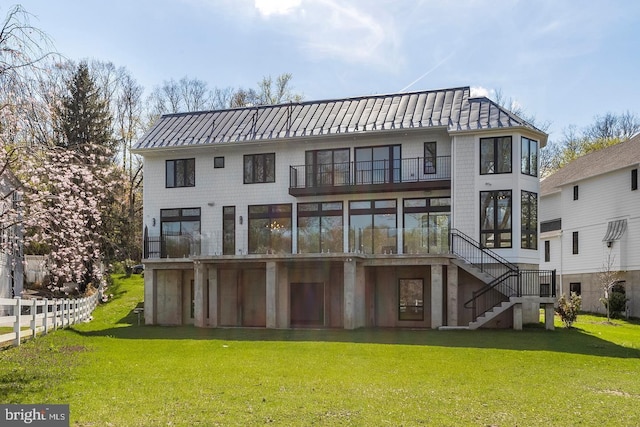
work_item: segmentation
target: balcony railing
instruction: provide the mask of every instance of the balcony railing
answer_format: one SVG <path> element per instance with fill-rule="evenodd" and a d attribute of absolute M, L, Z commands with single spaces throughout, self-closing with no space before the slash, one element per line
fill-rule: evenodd
<path fill-rule="evenodd" d="M 182 259 L 197 256 L 241 255 L 254 254 L 290 254 L 292 250 L 299 254 L 323 254 L 352 253 L 376 255 L 440 255 L 449 253 L 449 245 L 448 230 L 444 229 L 413 228 L 409 229 L 380 227 L 348 230 L 348 242 L 345 247 L 342 230 L 336 234 L 322 235 L 305 232 L 300 234 L 296 240 L 295 231 L 285 233 L 288 243 L 280 239 L 270 239 L 273 246 L 259 245 L 257 250 L 251 251 L 248 245 L 250 237 L 247 230 L 236 230 L 235 236 L 231 240 L 220 231 L 195 235 L 186 235 L 144 236 L 144 259 L 168 258 L 173 259 Z M 402 250 L 398 249 L 401 242 Z"/>
<path fill-rule="evenodd" d="M 290 166 L 290 194 L 296 196 L 326 194 L 335 194 L 354 193 L 362 191 L 365 185 L 371 190 L 384 191 L 394 191 L 450 188 L 451 170 L 451 156 L 438 156 L 434 162 L 432 158 L 412 158 L 392 160 L 380 160 L 294 166 Z"/>

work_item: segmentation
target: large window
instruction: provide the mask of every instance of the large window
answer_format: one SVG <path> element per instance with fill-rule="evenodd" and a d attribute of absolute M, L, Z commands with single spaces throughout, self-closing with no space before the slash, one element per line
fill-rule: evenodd
<path fill-rule="evenodd" d="M 537 209 L 538 201 L 537 194 L 532 192 L 522 191 L 521 194 L 521 249 L 532 249 L 537 250 L 537 222 L 538 224 L 537 215 Z"/>
<path fill-rule="evenodd" d="M 343 245 L 343 202 L 324 202 L 322 203 L 310 203 L 298 204 L 297 208 L 298 214 L 298 251 L 301 253 L 340 253 L 344 252 Z"/>
<path fill-rule="evenodd" d="M 512 138 L 510 137 L 504 137 L 484 138 L 480 139 L 480 174 L 499 174 L 512 172 Z"/>
<path fill-rule="evenodd" d="M 235 237 L 236 231 L 235 227 L 236 219 L 235 210 L 235 206 L 223 206 L 223 255 L 234 255 L 236 250 L 235 249 Z"/>
<path fill-rule="evenodd" d="M 166 162 L 166 188 L 185 187 L 191 187 L 195 186 L 195 158 L 188 159 L 168 160 Z"/>
<path fill-rule="evenodd" d="M 538 142 L 524 137 L 522 137 L 521 146 L 521 173 L 527 175 L 534 176 L 534 177 L 538 175 Z"/>
<path fill-rule="evenodd" d="M 257 183 L 266 183 L 275 182 L 275 153 L 271 153 L 265 154 L 244 155 L 244 184 Z"/>
<path fill-rule="evenodd" d="M 162 257 L 175 258 L 183 258 L 192 255 L 200 255 L 200 208 L 183 208 L 181 209 L 165 209 L 161 210 L 161 246 Z"/>
<path fill-rule="evenodd" d="M 508 248 L 512 247 L 512 198 L 510 190 L 480 192 L 480 241 L 483 246 L 489 248 Z"/>
<path fill-rule="evenodd" d="M 398 300 L 399 304 L 399 320 L 410 321 L 420 321 L 424 320 L 424 283 L 423 279 L 399 279 L 399 296 Z"/>
<path fill-rule="evenodd" d="M 350 183 L 349 174 L 350 149 L 331 149 L 329 150 L 306 151 L 305 157 L 306 183 L 307 187 L 344 185 Z"/>
<path fill-rule="evenodd" d="M 350 212 L 349 237 L 349 243 L 350 251 L 355 252 L 361 252 L 371 254 L 397 253 L 397 229 L 396 200 L 376 200 L 374 201 L 351 201 L 349 205 Z"/>
<path fill-rule="evenodd" d="M 447 253 L 449 250 L 449 236 L 450 210 L 451 198 L 433 198 L 405 199 L 403 202 L 403 238 L 404 246 L 403 253 L 408 254 L 437 253 Z"/>
<path fill-rule="evenodd" d="M 292 237 L 292 222 L 291 218 L 292 210 L 291 204 L 278 204 L 276 205 L 254 205 L 248 207 L 249 226 L 249 253 L 256 254 L 273 253 L 291 253 Z"/>
<path fill-rule="evenodd" d="M 358 148 L 355 149 L 355 179 L 357 184 L 375 184 L 400 182 L 401 176 L 401 154 L 400 145 L 391 145 L 389 146 L 382 146 Z"/>

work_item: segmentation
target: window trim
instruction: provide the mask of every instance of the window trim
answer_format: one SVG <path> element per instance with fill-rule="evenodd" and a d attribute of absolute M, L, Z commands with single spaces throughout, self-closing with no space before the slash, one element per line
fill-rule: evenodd
<path fill-rule="evenodd" d="M 274 183 L 276 179 L 276 154 L 274 153 L 247 154 L 243 156 L 243 184 Z M 261 158 L 264 163 L 263 177 L 256 177 L 256 164 L 255 159 Z M 267 157 L 272 159 L 273 170 L 272 174 L 270 174 L 267 169 Z M 247 174 L 247 163 L 248 159 L 251 159 L 251 176 L 249 180 Z M 272 179 L 268 179 L 270 175 L 272 175 Z"/>
<path fill-rule="evenodd" d="M 225 157 L 223 156 L 216 156 L 218 157 L 214 157 L 214 169 L 223 168 L 225 167 Z"/>
<path fill-rule="evenodd" d="M 538 141 L 522 136 L 521 139 L 521 173 L 528 176 L 537 177 L 538 175 L 538 156 L 539 154 Z M 532 148 L 535 148 L 535 164 L 533 163 L 534 158 L 532 155 Z M 527 145 L 527 156 L 525 157 L 524 146 Z"/>
<path fill-rule="evenodd" d="M 579 254 L 579 233 L 578 231 L 574 231 L 573 233 L 572 231 L 572 254 L 577 255 L 575 254 Z"/>
<path fill-rule="evenodd" d="M 479 150 L 479 169 L 480 175 L 488 175 L 511 174 L 513 171 L 513 140 L 512 136 L 500 136 L 498 137 L 494 137 L 480 138 Z M 508 170 L 504 171 L 497 171 L 496 165 L 501 165 L 498 161 L 499 154 L 498 153 L 498 142 L 502 139 L 509 139 L 509 155 Z M 483 172 L 483 155 L 482 151 L 483 143 L 487 142 L 490 141 L 493 145 L 493 157 L 494 171 L 492 172 L 487 171 Z"/>
<path fill-rule="evenodd" d="M 195 158 L 184 158 L 182 159 L 169 159 L 165 160 L 165 188 L 176 188 L 195 187 L 196 183 L 196 171 Z M 177 168 L 178 163 L 183 164 L 182 168 L 185 174 L 183 178 L 183 185 L 177 185 L 178 178 L 177 174 L 178 166 Z M 187 179 L 187 173 L 189 165 L 191 165 L 191 170 L 193 171 L 193 175 L 192 180 Z M 170 185 L 169 163 L 171 163 L 173 164 L 172 169 L 172 174 L 171 179 L 172 185 Z"/>

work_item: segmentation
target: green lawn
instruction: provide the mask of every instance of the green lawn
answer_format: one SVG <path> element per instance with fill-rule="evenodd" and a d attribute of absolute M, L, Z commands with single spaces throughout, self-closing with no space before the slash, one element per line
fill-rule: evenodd
<path fill-rule="evenodd" d="M 580 315 L 574 330 L 557 329 L 553 333 L 537 327 L 522 331 L 494 330 L 467 331 L 321 330 L 200 329 L 189 327 L 163 327 L 137 326 L 137 317 L 132 311 L 142 300 L 142 280 L 138 276 L 117 280 L 112 301 L 97 308 L 92 322 L 54 333 L 0 353 L 0 403 L 70 403 L 72 426 L 130 426 L 301 425 L 356 425 L 369 426 L 458 425 L 499 426 L 640 425 L 640 324 L 620 321 L 609 326 L 602 317 Z"/>

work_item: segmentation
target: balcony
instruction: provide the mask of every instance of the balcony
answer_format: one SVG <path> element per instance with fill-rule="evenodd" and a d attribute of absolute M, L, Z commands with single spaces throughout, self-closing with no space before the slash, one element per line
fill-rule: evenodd
<path fill-rule="evenodd" d="M 435 159 L 435 165 L 432 158 L 413 158 L 393 160 L 380 160 L 325 164 L 290 166 L 290 177 L 289 194 L 296 197 L 302 196 L 344 194 L 368 192 L 388 192 L 422 190 L 450 189 L 451 183 L 451 156 L 440 156 Z"/>
<path fill-rule="evenodd" d="M 271 239 L 272 246 L 261 246 L 254 251 L 248 249 L 249 236 L 247 230 L 238 230 L 234 239 L 224 239 L 224 234 L 220 231 L 195 235 L 176 235 L 154 236 L 144 235 L 144 259 L 190 259 L 196 256 L 214 256 L 279 255 L 291 255 L 291 246 L 296 245 L 295 253 L 308 255 L 317 254 L 321 256 L 331 254 L 352 253 L 370 255 L 440 255 L 450 253 L 448 228 L 395 228 L 381 227 L 348 230 L 348 242 L 344 242 L 342 231 L 336 236 L 304 233 L 298 234 L 297 241 L 291 241 L 291 235 L 296 235 L 296 230 L 288 235 L 289 242 Z"/>

